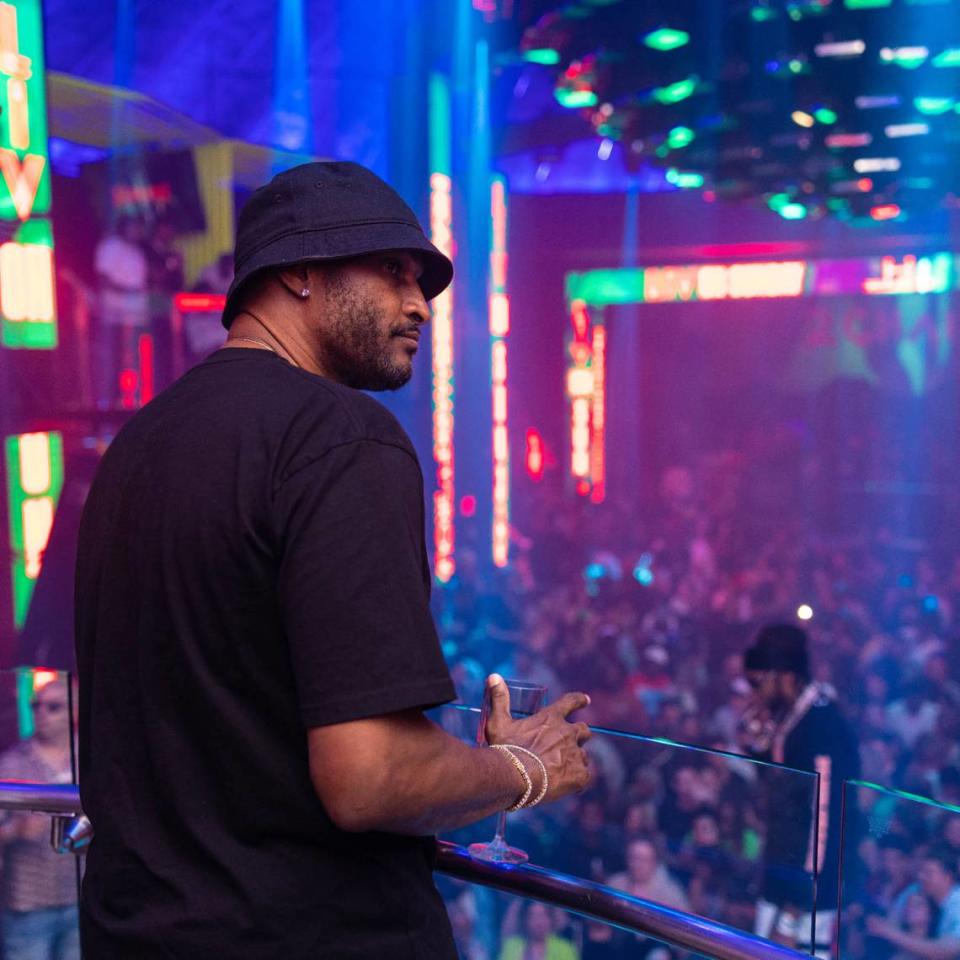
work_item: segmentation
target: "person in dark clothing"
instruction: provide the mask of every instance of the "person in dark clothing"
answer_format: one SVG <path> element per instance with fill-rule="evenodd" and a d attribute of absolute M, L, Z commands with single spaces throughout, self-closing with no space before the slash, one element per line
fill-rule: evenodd
<path fill-rule="evenodd" d="M 506 684 L 493 675 L 486 747 L 466 746 L 426 718 L 422 711 L 455 696 L 431 619 L 421 471 L 411 443 L 392 414 L 360 390 L 397 389 L 409 379 L 429 300 L 450 283 L 452 264 L 425 237 L 412 212 L 385 182 L 354 163 L 312 163 L 287 171 L 256 192 L 240 216 L 235 275 L 224 315 L 229 343 L 133 416 L 107 451 L 91 489 L 80 528 L 76 589 L 77 652 L 80 684 L 80 781 L 83 806 L 95 829 L 81 892 L 81 934 L 85 956 L 100 960 L 209 959 L 453 960 L 456 954 L 448 921 L 431 877 L 436 832 L 580 790 L 590 781 L 582 744 L 590 730 L 566 719 L 589 698 L 571 692 L 528 719 L 512 720 Z"/>
<path fill-rule="evenodd" d="M 763 628 L 745 655 L 745 670 L 756 697 L 752 709 L 752 751 L 758 758 L 785 765 L 766 769 L 768 817 L 761 899 L 757 908 L 756 932 L 809 952 L 813 935 L 813 952 L 820 957 L 831 957 L 836 925 L 844 780 L 859 777 L 859 756 L 856 738 L 837 704 L 834 689 L 811 680 L 806 632 L 790 624 L 773 624 Z M 819 774 L 819 799 L 807 778 L 792 772 L 798 770 Z M 815 903 L 815 931 L 812 915 Z"/>

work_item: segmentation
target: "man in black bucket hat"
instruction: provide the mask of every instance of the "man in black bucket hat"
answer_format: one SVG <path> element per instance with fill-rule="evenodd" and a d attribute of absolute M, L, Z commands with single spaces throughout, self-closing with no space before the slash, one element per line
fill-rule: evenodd
<path fill-rule="evenodd" d="M 761 888 L 755 920 L 755 933 L 823 958 L 831 958 L 837 931 L 837 911 L 844 781 L 859 777 L 858 743 L 837 702 L 837 693 L 831 685 L 813 680 L 806 631 L 790 622 L 763 625 L 744 655 L 744 668 L 755 698 L 745 719 L 744 731 L 751 750 L 758 758 L 782 764 L 787 768 L 759 768 L 767 786 L 768 819 Z M 814 789 L 814 779 L 797 774 L 796 770 L 819 774 L 819 794 Z M 847 824 L 854 836 L 855 811 L 847 811 Z"/>
<path fill-rule="evenodd" d="M 361 389 L 396 389 L 408 380 L 430 300 L 450 283 L 453 266 L 425 237 L 413 213 L 388 185 L 356 163 L 312 163 L 283 173 L 255 193 L 239 217 L 235 276 L 224 315 L 228 344 L 175 383 L 127 423 L 105 455 L 85 508 L 78 552 L 77 589 L 81 796 L 94 830 L 80 902 L 84 953 L 95 960 L 376 958 L 453 960 L 456 954 L 445 912 L 431 880 L 435 834 L 515 805 L 561 797 L 586 785 L 585 727 L 566 718 L 588 698 L 570 693 L 528 720 L 512 720 L 505 683 L 492 677 L 488 741 L 529 751 L 467 747 L 426 719 L 422 711 L 455 696 L 430 615 L 421 472 L 412 445 L 395 418 Z"/>
<path fill-rule="evenodd" d="M 240 214 L 235 257 L 235 278 L 228 293 L 223 322 L 229 331 L 228 345 L 272 349 L 297 366 L 361 389 L 398 389 L 409 379 L 422 325 L 429 319 L 426 302 L 441 293 L 452 280 L 453 264 L 425 236 L 413 212 L 386 182 L 356 163 L 317 163 L 289 169 L 255 192 Z M 389 274 L 406 283 L 384 283 Z M 388 286 L 391 296 L 381 301 Z"/>

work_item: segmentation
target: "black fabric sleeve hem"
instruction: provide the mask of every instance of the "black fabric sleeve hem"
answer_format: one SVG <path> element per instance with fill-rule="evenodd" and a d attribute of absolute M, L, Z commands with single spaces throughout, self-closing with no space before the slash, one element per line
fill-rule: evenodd
<path fill-rule="evenodd" d="M 302 706 L 300 712 L 304 723 L 308 728 L 338 724 L 411 709 L 426 710 L 456 699 L 456 692 L 449 678 L 438 679 L 362 692 L 351 691 L 348 699 L 327 701 L 321 704 L 307 704 Z"/>

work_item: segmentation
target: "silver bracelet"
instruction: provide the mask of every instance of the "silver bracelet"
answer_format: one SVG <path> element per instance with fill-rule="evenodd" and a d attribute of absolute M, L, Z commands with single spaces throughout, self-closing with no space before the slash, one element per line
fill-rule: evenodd
<path fill-rule="evenodd" d="M 516 745 L 507 745 L 510 751 L 519 751 L 529 756 L 536 762 L 540 769 L 542 777 L 542 783 L 541 788 L 536 797 L 524 805 L 524 808 L 529 809 L 539 804 L 547 794 L 549 786 L 549 781 L 545 765 L 539 756 L 529 749 Z"/>
<path fill-rule="evenodd" d="M 514 812 L 524 807 L 529 799 L 533 791 L 533 785 L 532 780 L 523 763 L 512 751 L 509 746 L 501 744 L 494 744 L 489 747 L 498 751 L 508 758 L 522 776 L 525 786 L 524 792 L 518 801 L 506 808 L 506 812 Z"/>

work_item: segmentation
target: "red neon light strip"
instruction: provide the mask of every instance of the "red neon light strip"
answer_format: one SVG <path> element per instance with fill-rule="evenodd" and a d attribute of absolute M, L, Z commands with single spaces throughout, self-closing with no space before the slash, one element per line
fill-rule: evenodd
<path fill-rule="evenodd" d="M 590 493 L 591 445 L 592 396 L 593 392 L 591 363 L 592 359 L 592 344 L 590 315 L 583 301 L 576 300 L 571 303 L 571 321 L 573 336 L 569 345 L 570 365 L 567 371 L 567 392 L 570 403 L 570 468 L 572 476 L 577 480 L 576 488 L 578 495 L 585 496 Z"/>
<path fill-rule="evenodd" d="M 181 313 L 195 313 L 199 312 L 210 313 L 222 312 L 225 308 L 226 296 L 218 294 L 181 292 L 175 295 L 174 302 L 177 310 Z"/>
<path fill-rule="evenodd" d="M 592 486 L 591 499 L 593 503 L 601 503 L 605 497 L 606 466 L 605 460 L 605 355 L 606 351 L 605 330 L 602 326 L 596 326 L 593 331 L 593 356 L 592 360 L 593 376 L 592 420 L 591 449 L 590 453 Z"/>
<path fill-rule="evenodd" d="M 154 380 L 154 346 L 153 337 L 148 334 L 144 334 L 139 337 L 138 346 L 140 381 L 140 406 L 144 405 L 153 399 L 155 391 Z"/>
<path fill-rule="evenodd" d="M 544 449 L 542 437 L 537 430 L 530 428 L 526 434 L 526 469 L 531 479 L 537 482 L 543 480 L 545 465 Z"/>

